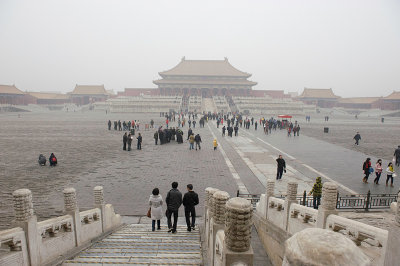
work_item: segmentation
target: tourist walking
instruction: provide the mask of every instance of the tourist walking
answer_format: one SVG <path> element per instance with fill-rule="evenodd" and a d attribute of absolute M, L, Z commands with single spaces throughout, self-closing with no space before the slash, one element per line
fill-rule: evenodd
<path fill-rule="evenodd" d="M 155 144 L 156 146 L 158 142 L 158 137 L 159 137 L 158 135 L 158 131 L 157 130 L 154 134 Z"/>
<path fill-rule="evenodd" d="M 193 187 L 192 183 L 187 185 L 187 190 L 188 192 L 184 194 L 183 201 L 184 208 L 187 227 L 187 231 L 195 230 L 195 225 L 196 215 L 195 206 L 198 205 L 199 201 L 198 195 L 197 193 L 193 191 Z"/>
<path fill-rule="evenodd" d="M 190 144 L 189 149 L 190 150 L 194 149 L 195 136 L 194 138 L 193 134 L 193 132 L 189 137 L 189 146 Z"/>
<path fill-rule="evenodd" d="M 394 156 L 394 162 L 398 168 L 400 165 L 400 144 L 396 150 L 395 149 Z"/>
<path fill-rule="evenodd" d="M 222 136 L 225 136 L 226 127 L 224 125 L 222 128 Z"/>
<path fill-rule="evenodd" d="M 237 125 L 234 127 L 235 136 L 238 136 L 238 129 L 239 129 Z"/>
<path fill-rule="evenodd" d="M 166 198 L 167 210 L 167 214 L 168 232 L 176 233 L 177 224 L 178 220 L 178 210 L 182 203 L 182 196 L 181 192 L 177 189 L 178 185 L 178 182 L 173 182 L 172 184 L 172 188 L 168 193 Z M 173 215 L 174 219 L 173 226 L 172 224 L 171 217 Z"/>
<path fill-rule="evenodd" d="M 198 146 L 199 150 L 201 149 L 200 143 L 202 142 L 201 138 L 199 134 L 196 134 L 195 138 L 194 139 L 196 143 L 196 151 Z"/>
<path fill-rule="evenodd" d="M 386 185 L 387 187 L 388 185 L 389 178 L 391 181 L 391 187 L 393 187 L 393 177 L 395 174 L 393 166 L 393 163 L 391 162 L 390 161 L 386 170 L 387 174 Z"/>
<path fill-rule="evenodd" d="M 375 166 L 375 170 L 376 178 L 374 179 L 374 183 L 377 184 L 379 184 L 379 180 L 381 176 L 383 168 L 382 170 L 382 160 L 380 159 L 379 158 Z"/>
<path fill-rule="evenodd" d="M 359 141 L 361 140 L 361 134 L 360 136 L 359 132 L 357 132 L 353 139 L 355 140 L 355 145 L 359 145 Z"/>
<path fill-rule="evenodd" d="M 217 144 L 217 139 L 214 139 L 213 142 L 214 151 L 217 150 L 218 142 Z"/>
<path fill-rule="evenodd" d="M 142 137 L 140 132 L 139 134 L 138 132 L 137 143 L 137 149 L 140 150 L 141 150 Z"/>
<path fill-rule="evenodd" d="M 55 153 L 51 153 L 50 157 L 49 158 L 49 162 L 50 166 L 56 166 L 57 164 L 57 159 L 55 155 L 53 154 Z"/>
<path fill-rule="evenodd" d="M 287 173 L 286 172 L 286 165 L 285 161 L 282 156 L 283 155 L 278 155 L 280 156 L 276 159 L 277 163 L 277 175 L 276 179 L 279 180 L 282 178 L 283 172 Z"/>
<path fill-rule="evenodd" d="M 157 230 L 161 230 L 160 221 L 162 217 L 162 208 L 163 200 L 161 195 L 159 195 L 159 190 L 158 188 L 154 188 L 151 195 L 150 194 L 149 203 L 151 211 L 152 229 L 152 231 L 155 231 L 155 225 L 157 221 Z"/>
<path fill-rule="evenodd" d="M 127 141 L 128 137 L 127 138 L 127 133 L 125 132 L 123 136 L 123 150 L 126 150 Z"/>
<path fill-rule="evenodd" d="M 363 180 L 364 183 L 368 183 L 368 178 L 371 172 L 371 169 L 372 169 L 373 172 L 373 168 L 371 168 L 371 165 L 370 158 L 367 158 L 365 162 L 363 164 L 364 177 Z"/>
<path fill-rule="evenodd" d="M 313 207 L 314 209 L 318 209 L 318 207 L 320 204 L 321 197 L 322 193 L 322 186 L 321 177 L 317 177 L 312 189 L 309 194 L 309 195 L 313 195 Z"/>
<path fill-rule="evenodd" d="M 131 151 L 132 137 L 130 133 L 129 132 L 127 139 L 128 151 Z"/>
<path fill-rule="evenodd" d="M 108 130 L 111 130 L 111 126 L 112 124 L 110 120 L 108 122 Z"/>

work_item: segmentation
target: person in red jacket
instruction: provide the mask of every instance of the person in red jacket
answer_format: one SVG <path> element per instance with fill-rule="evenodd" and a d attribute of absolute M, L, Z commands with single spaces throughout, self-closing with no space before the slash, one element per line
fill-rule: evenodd
<path fill-rule="evenodd" d="M 365 175 L 363 179 L 364 184 L 365 183 L 368 183 L 368 178 L 370 174 L 371 164 L 370 158 L 367 158 L 365 162 L 363 164 L 363 170 Z"/>

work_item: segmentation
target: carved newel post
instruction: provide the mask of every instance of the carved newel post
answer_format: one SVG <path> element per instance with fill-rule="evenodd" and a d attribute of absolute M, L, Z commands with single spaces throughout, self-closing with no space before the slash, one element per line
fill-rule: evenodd
<path fill-rule="evenodd" d="M 322 200 L 321 204 L 318 209 L 317 223 L 317 227 L 320 228 L 325 229 L 326 227 L 326 221 L 328 216 L 332 214 L 338 215 L 338 211 L 336 210 L 337 198 L 337 185 L 331 182 L 326 182 L 323 184 L 322 193 Z"/>
<path fill-rule="evenodd" d="M 386 251 L 383 257 L 384 257 L 384 264 L 385 266 L 396 265 L 399 263 L 400 259 L 400 252 L 398 252 L 398 248 L 400 245 L 400 192 L 398 195 L 397 202 L 397 206 L 395 214 L 394 220 L 388 220 L 387 222 L 389 226 L 388 231 L 388 238 L 387 242 L 386 247 L 383 247 L 383 250 L 387 250 Z"/>
<path fill-rule="evenodd" d="M 284 229 L 285 227 L 287 231 L 288 226 L 288 222 L 290 213 L 290 205 L 293 203 L 297 203 L 296 196 L 297 198 L 297 192 L 298 184 L 295 182 L 288 182 L 287 187 L 287 195 L 285 199 L 284 206 L 285 217 L 284 222 Z"/>
<path fill-rule="evenodd" d="M 103 187 L 101 186 L 97 186 L 93 188 L 94 196 L 94 203 L 95 207 L 100 209 L 101 211 L 102 233 L 103 231 L 103 234 L 106 230 L 106 221 L 105 216 L 106 218 L 105 211 L 105 205 L 103 191 Z"/>
<path fill-rule="evenodd" d="M 265 205 L 262 210 L 260 210 L 264 216 L 263 218 L 268 218 L 269 199 L 270 197 L 274 197 L 275 181 L 272 179 L 268 179 L 267 182 L 266 186 L 265 201 L 264 199 Z"/>
<path fill-rule="evenodd" d="M 355 245 L 353 241 L 341 234 L 329 230 L 317 228 L 308 228 L 296 233 L 285 242 L 285 253 L 282 266 L 297 266 L 322 265 L 326 266 L 343 265 L 361 265 L 365 266 L 370 265 L 370 261 L 366 255 Z"/>
<path fill-rule="evenodd" d="M 225 233 L 225 242 L 223 258 L 223 265 L 253 265 L 253 250 L 251 246 L 252 211 L 253 211 L 251 202 L 245 199 L 236 197 L 227 201 L 226 206 Z"/>
<path fill-rule="evenodd" d="M 28 189 L 19 189 L 13 192 L 14 209 L 15 213 L 15 219 L 13 222 L 13 227 L 20 227 L 24 230 L 27 243 L 30 261 L 30 265 L 33 266 L 39 265 L 39 252 L 37 242 L 38 233 L 37 230 L 37 218 L 34 214 L 32 199 L 32 192 Z"/>
<path fill-rule="evenodd" d="M 228 193 L 224 191 L 217 191 L 212 195 L 213 201 L 212 199 L 213 204 L 212 213 L 212 226 L 210 234 L 209 265 L 214 265 L 214 261 L 216 249 L 216 234 L 221 230 L 223 231 L 225 224 L 225 212 L 226 214 L 225 206 L 230 197 Z M 217 248 L 219 249 L 223 247 L 222 246 Z"/>
<path fill-rule="evenodd" d="M 73 219 L 73 226 L 75 234 L 75 245 L 78 246 L 81 244 L 80 231 L 81 233 L 81 221 L 76 196 L 76 191 L 75 189 L 71 187 L 72 188 L 66 188 L 63 190 L 64 198 L 64 207 L 66 214 L 71 215 Z"/>

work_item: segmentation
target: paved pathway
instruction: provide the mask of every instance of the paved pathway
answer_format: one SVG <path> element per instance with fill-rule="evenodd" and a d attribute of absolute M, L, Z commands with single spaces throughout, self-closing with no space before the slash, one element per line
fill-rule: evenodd
<path fill-rule="evenodd" d="M 376 174 L 370 175 L 370 183 L 366 184 L 362 183 L 362 164 L 366 157 L 370 157 L 372 162 L 376 162 L 377 158 L 306 136 L 294 137 L 288 138 L 285 132 L 277 130 L 266 136 L 261 129 L 256 131 L 252 128 L 248 130 L 242 128 L 239 129 L 239 137 L 222 137 L 220 132 L 222 128 L 217 129 L 215 123 L 210 122 L 211 130 L 218 136 L 218 140 L 225 145 L 223 149 L 228 150 L 225 146 L 228 145 L 236 152 L 238 156 L 230 154 L 232 161 L 237 162 L 238 157 L 251 169 L 253 173 L 259 180 L 258 185 L 265 187 L 265 181 L 267 177 L 274 178 L 276 171 L 276 163 L 274 159 L 277 158 L 278 154 L 282 154 L 288 166 L 288 173 L 283 177 L 283 181 L 296 180 L 299 182 L 299 191 L 307 190 L 308 192 L 314 181 L 316 176 L 321 176 L 324 181 L 332 181 L 338 183 L 340 194 L 348 194 L 367 193 L 369 189 L 373 193 L 398 193 L 398 185 L 393 188 L 384 186 L 386 174 L 382 174 L 380 185 L 372 184 Z M 251 193 L 260 193 L 260 188 L 255 188 L 250 184 L 245 183 Z M 283 186 L 278 183 L 278 188 L 276 192 L 285 192 L 286 182 L 282 182 Z M 385 167 L 388 163 L 384 161 Z"/>

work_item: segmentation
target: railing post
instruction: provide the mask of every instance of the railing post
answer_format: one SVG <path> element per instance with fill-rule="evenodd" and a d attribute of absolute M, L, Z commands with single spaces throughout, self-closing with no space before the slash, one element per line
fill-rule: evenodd
<path fill-rule="evenodd" d="M 33 266 L 37 266 L 41 264 L 40 261 L 38 245 L 37 243 L 39 235 L 37 229 L 37 218 L 34 213 L 32 199 L 32 194 L 30 190 L 26 189 L 19 189 L 14 191 L 12 195 L 13 196 L 15 215 L 15 219 L 13 222 L 13 226 L 17 227 L 21 227 L 24 231 L 27 244 L 28 251 L 29 257 L 29 265 Z"/>
<path fill-rule="evenodd" d="M 63 190 L 64 198 L 64 205 L 65 213 L 72 216 L 73 222 L 73 226 L 75 234 L 75 245 L 80 247 L 81 243 L 81 222 L 78 204 L 77 203 L 76 195 L 76 191 L 74 188 L 70 187 L 71 188 L 66 188 Z"/>
<path fill-rule="evenodd" d="M 370 197 L 371 194 L 370 189 L 367 194 L 366 204 L 365 209 L 365 211 L 369 211 Z"/>
<path fill-rule="evenodd" d="M 306 202 L 306 198 L 307 194 L 306 195 L 306 190 L 304 190 L 303 197 L 303 204 L 301 205 L 306 206 L 307 206 Z"/>
<path fill-rule="evenodd" d="M 333 183 L 329 182 L 325 182 L 323 185 L 322 192 L 322 200 L 321 204 L 318 209 L 317 223 L 316 227 L 319 228 L 325 229 L 327 217 L 332 214 L 333 214 L 337 215 L 338 213 L 336 209 L 337 203 L 337 185 Z"/>
<path fill-rule="evenodd" d="M 339 191 L 337 191 L 336 207 L 338 209 L 340 206 L 339 195 Z"/>

